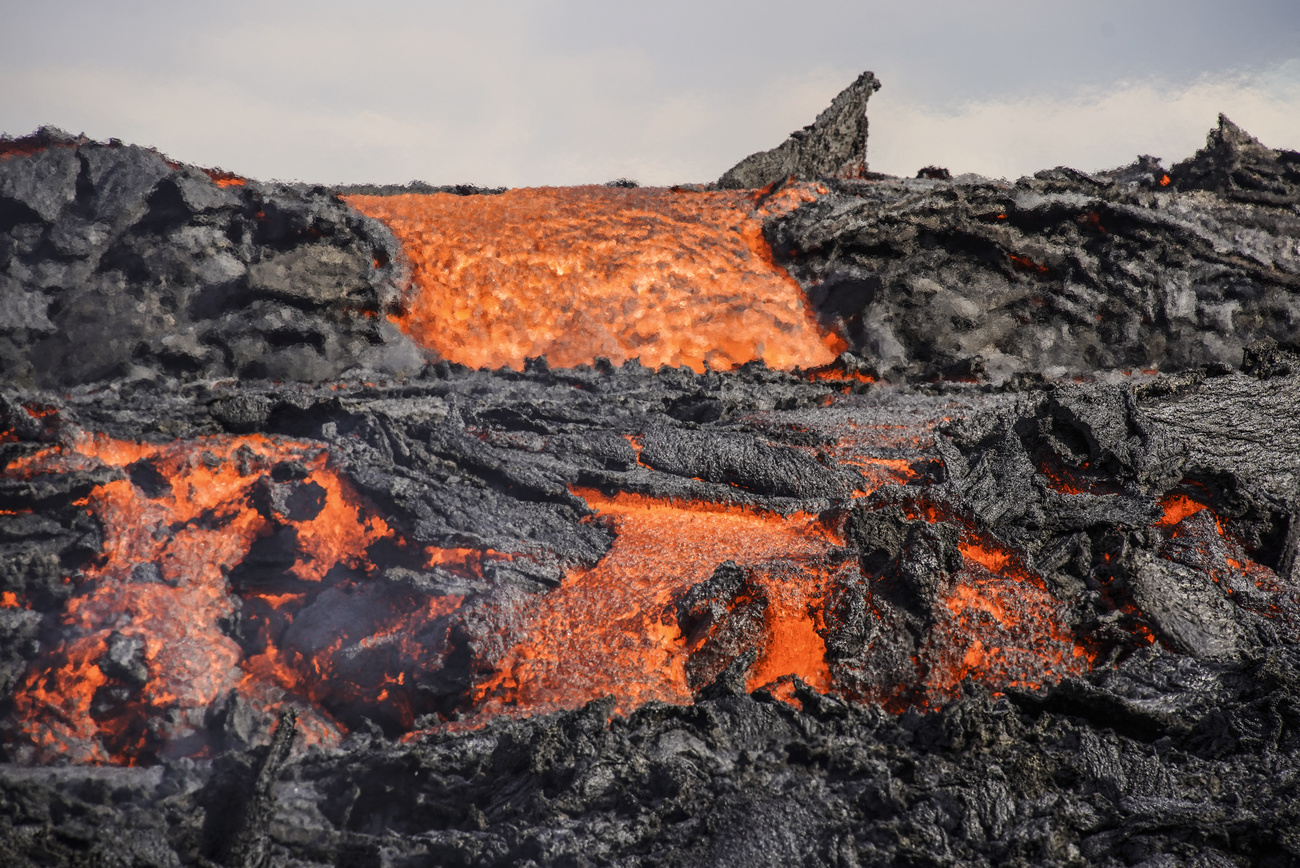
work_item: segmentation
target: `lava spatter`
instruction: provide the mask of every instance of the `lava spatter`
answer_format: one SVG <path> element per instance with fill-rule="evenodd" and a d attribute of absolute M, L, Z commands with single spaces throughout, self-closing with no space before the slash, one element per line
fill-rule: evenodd
<path fill-rule="evenodd" d="M 588 187 L 520 189 L 493 195 L 414 194 L 346 197 L 346 201 L 366 215 L 385 221 L 401 241 L 412 268 L 413 289 L 397 322 L 416 340 L 448 360 L 472 366 L 520 368 L 528 357 L 545 357 L 551 366 L 570 367 L 606 358 L 617 364 L 638 357 L 643 365 L 725 370 L 759 358 L 773 368 L 824 367 L 846 347 L 840 337 L 817 328 L 799 286 L 773 261 L 761 231 L 765 218 L 791 210 L 825 191 L 812 185 L 791 185 L 775 191 L 688 192 L 675 189 Z"/>

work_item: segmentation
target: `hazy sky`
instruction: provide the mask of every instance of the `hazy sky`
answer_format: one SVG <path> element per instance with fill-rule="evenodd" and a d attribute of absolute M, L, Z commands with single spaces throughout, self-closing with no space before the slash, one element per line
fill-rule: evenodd
<path fill-rule="evenodd" d="M 1010 178 L 1061 163 L 1088 170 L 1117 166 L 1145 152 L 1176 162 L 1199 147 L 1220 110 L 1270 146 L 1300 149 L 1300 0 L 1089 0 L 939 0 L 885 3 L 868 0 L 620 1 L 616 0 L 437 2 L 77 2 L 0 0 L 0 131 L 23 135 L 41 124 L 153 146 L 178 159 L 267 179 L 528 185 L 600 182 L 623 176 L 654 184 L 712 180 L 749 152 L 774 146 L 807 122 L 865 68 L 884 83 L 869 105 L 871 169 L 909 176 L 926 163 Z"/>

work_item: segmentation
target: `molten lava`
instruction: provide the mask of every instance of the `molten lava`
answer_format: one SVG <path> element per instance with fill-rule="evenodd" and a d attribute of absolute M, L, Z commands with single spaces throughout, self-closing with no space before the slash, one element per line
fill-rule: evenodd
<path fill-rule="evenodd" d="M 994 691 L 1038 686 L 1083 674 L 1110 649 L 1103 640 L 1071 630 L 1065 603 L 1053 596 L 1026 556 L 927 490 L 944 473 L 926 453 L 937 418 L 884 421 L 851 407 L 837 412 L 804 449 L 858 477 L 846 499 L 821 514 L 781 513 L 752 506 L 573 489 L 615 533 L 610 550 L 594 564 L 571 567 L 556 589 L 522 596 L 485 579 L 494 564 L 533 556 L 489 549 L 413 547 L 371 509 L 332 466 L 322 445 L 258 435 L 206 437 L 156 444 L 81 436 L 10 462 L 3 476 L 16 481 L 87 471 L 101 479 L 72 504 L 104 528 L 99 556 L 66 579 L 70 595 L 56 614 L 59 632 L 22 677 L 5 728 L 10 753 L 19 760 L 136 763 L 221 749 L 211 724 L 236 704 L 264 717 L 292 704 L 309 742 L 329 744 L 369 720 L 394 735 L 433 725 L 476 726 L 496 715 L 531 715 L 576 707 L 609 695 L 620 713 L 653 701 L 688 703 L 736 664 L 744 686 L 799 706 L 797 680 L 820 692 L 897 711 L 943 705 L 971 678 Z M 1160 556 L 1206 571 L 1235 601 L 1267 616 L 1277 610 L 1278 576 L 1254 562 L 1210 508 L 1177 491 L 1160 501 Z M 1102 591 L 1138 644 L 1156 639 L 1140 613 L 1101 568 Z M 472 598 L 432 592 L 422 569 L 466 579 L 486 591 Z M 889 523 L 900 541 L 882 562 L 862 527 Z M 1080 471 L 1042 467 L 1054 486 L 1073 494 L 1090 484 Z M 6 590 L 0 609 L 27 609 L 30 600 Z"/>
<path fill-rule="evenodd" d="M 317 586 L 335 566 L 356 572 L 371 569 L 369 546 L 393 534 L 381 518 L 368 515 L 351 486 L 326 464 L 326 452 L 317 445 L 252 435 L 243 437 L 209 437 L 158 445 L 84 436 L 68 448 L 54 447 L 10 464 L 6 476 L 26 478 L 78 469 L 117 468 L 123 476 L 96 486 L 81 503 L 103 526 L 102 555 L 72 579 L 75 589 L 62 615 L 63 642 L 33 663 L 16 696 L 17 737 L 37 759 L 130 763 L 167 753 L 188 754 L 205 747 L 198 733 L 213 702 L 238 684 L 245 698 L 274 705 L 322 671 L 319 663 L 295 648 L 285 653 L 275 646 L 278 635 L 262 636 L 263 651 L 250 657 L 225 627 L 241 614 L 256 624 L 259 600 L 270 609 L 305 600 L 309 593 L 276 595 L 255 587 L 246 589 L 242 605 L 227 579 L 259 542 L 274 536 L 292 538 L 294 558 L 283 562 L 283 581 Z M 305 731 L 319 741 L 338 737 L 340 729 L 320 708 L 303 708 Z M 411 612 L 396 613 L 396 623 L 410 625 Z M 452 605 L 435 599 L 432 608 Z"/>
<path fill-rule="evenodd" d="M 692 685 L 687 673 L 696 654 L 707 653 L 704 640 L 683 634 L 680 603 L 724 561 L 733 561 L 748 574 L 747 591 L 726 603 L 737 619 L 761 597 L 761 629 L 748 639 L 757 654 L 745 677 L 746 690 L 762 689 L 793 703 L 790 677 L 796 676 L 821 693 L 842 693 L 827 660 L 827 602 L 831 590 L 862 586 L 857 561 L 846 560 L 839 532 L 817 517 L 799 513 L 788 516 L 711 503 L 666 501 L 626 494 L 610 497 L 591 490 L 577 491 L 599 515 L 613 519 L 617 537 L 609 553 L 593 567 L 571 571 L 559 588 L 511 619 L 519 641 L 495 662 L 495 672 L 474 691 L 478 719 L 494 714 L 533 714 L 575 707 L 606 695 L 614 697 L 616 711 L 625 712 L 651 700 L 688 703 L 702 684 Z M 1013 551 L 962 525 L 962 566 L 931 616 L 934 623 L 915 652 L 915 680 L 895 678 L 870 695 L 849 693 L 849 698 L 900 708 L 940 703 L 958 694 L 964 678 L 973 678 L 998 691 L 1010 686 L 1036 686 L 1087 671 L 1092 659 L 1066 628 L 1064 608 Z M 865 604 L 878 620 L 882 643 L 914 642 L 879 613 L 869 594 Z M 927 521 L 950 520 L 941 511 L 928 510 Z"/>
<path fill-rule="evenodd" d="M 996 689 L 1010 686 L 1035 688 L 1086 672 L 1093 659 L 1065 625 L 1064 605 L 1050 594 L 1041 579 L 1023 566 L 1015 552 L 986 537 L 968 533 L 959 546 L 963 564 L 951 589 L 941 600 L 949 616 L 940 620 L 928 638 L 925 656 L 929 659 L 929 671 L 924 682 L 932 697 L 948 699 L 959 694 L 961 681 L 969 676 Z"/>
<path fill-rule="evenodd" d="M 800 287 L 774 263 L 761 231 L 764 219 L 815 198 L 819 188 L 799 184 L 765 197 L 766 191 L 688 192 L 674 189 L 589 187 L 518 189 L 495 195 L 417 194 L 345 197 L 353 207 L 386 223 L 402 243 L 412 269 L 413 289 L 397 322 L 416 340 L 448 360 L 476 367 L 521 367 L 529 357 L 545 357 L 552 366 L 571 367 L 603 357 L 617 363 L 636 358 L 649 367 L 686 365 L 695 370 L 726 370 L 758 358 L 779 369 L 825 366 L 846 347 L 837 335 L 822 332 L 810 317 Z"/>
<path fill-rule="evenodd" d="M 1167 496 L 1160 501 L 1160 506 L 1163 511 L 1163 516 L 1157 522 L 1158 527 L 1171 527 L 1180 523 L 1190 516 L 1207 509 L 1209 507 L 1183 494 L 1175 493 Z"/>
<path fill-rule="evenodd" d="M 218 187 L 237 187 L 246 185 L 247 180 L 241 176 L 218 169 L 203 169 L 204 173 L 207 174 Z"/>
<path fill-rule="evenodd" d="M 823 644 L 806 609 L 818 595 L 814 582 L 807 582 L 837 540 L 813 515 L 786 516 L 701 502 L 680 503 L 624 494 L 609 497 L 588 489 L 577 491 L 599 515 L 612 518 L 617 535 L 612 548 L 593 568 L 572 570 L 560 586 L 518 615 L 517 642 L 496 665 L 497 672 L 476 690 L 480 714 L 533 714 L 573 707 L 612 694 L 623 712 L 652 700 L 683 703 L 692 699 L 685 672 L 688 649 L 676 616 L 676 600 L 727 560 L 755 569 L 772 587 L 776 604 L 768 606 L 767 635 L 756 671 L 772 677 L 794 673 L 824 689 L 829 685 Z"/>

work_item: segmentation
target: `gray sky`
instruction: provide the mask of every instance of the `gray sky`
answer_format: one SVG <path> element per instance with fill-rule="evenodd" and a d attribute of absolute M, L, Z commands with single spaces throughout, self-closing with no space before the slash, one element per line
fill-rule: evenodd
<path fill-rule="evenodd" d="M 598 182 L 626 176 L 651 184 L 712 180 L 747 153 L 774 146 L 813 117 L 863 69 L 872 69 L 885 86 L 870 101 L 872 170 L 910 175 L 926 163 L 1009 178 L 1059 164 L 1099 170 L 1148 152 L 1174 162 L 1199 147 L 1220 110 L 1270 146 L 1300 149 L 1300 0 L 1090 0 L 942 0 L 884 3 L 867 0 L 744 0 L 400 2 L 80 2 L 0 0 L 0 130 L 18 136 L 44 123 L 156 147 L 172 157 L 265 179 L 530 185 Z"/>

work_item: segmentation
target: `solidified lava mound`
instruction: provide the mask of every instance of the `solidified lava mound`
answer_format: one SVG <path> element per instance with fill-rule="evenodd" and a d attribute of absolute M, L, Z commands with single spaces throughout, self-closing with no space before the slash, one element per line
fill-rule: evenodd
<path fill-rule="evenodd" d="M 1057 168 L 1009 184 L 928 167 L 914 180 L 865 173 L 867 73 L 791 143 L 744 161 L 714 188 L 330 188 L 268 183 L 175 163 L 148 149 L 45 131 L 0 142 L 0 853 L 4 865 L 414 866 L 423 865 L 1294 865 L 1300 847 L 1300 154 L 1268 149 L 1223 118 L 1200 153 L 1167 169 L 1153 157 L 1098 175 Z M 734 180 L 779 162 L 790 178 Z"/>

